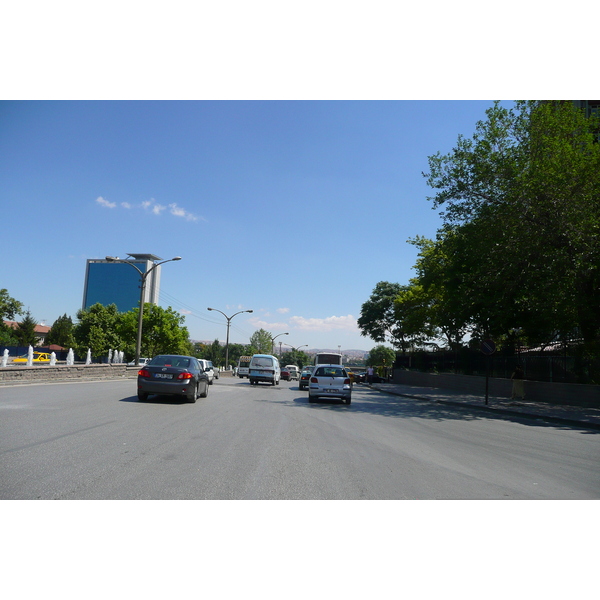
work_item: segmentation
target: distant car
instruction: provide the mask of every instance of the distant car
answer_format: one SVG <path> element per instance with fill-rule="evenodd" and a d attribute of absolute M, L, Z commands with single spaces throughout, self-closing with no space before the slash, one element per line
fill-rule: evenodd
<path fill-rule="evenodd" d="M 312 373 L 313 367 L 304 367 L 300 375 L 299 384 L 299 389 L 301 390 L 307 388 L 309 384 Z"/>
<path fill-rule="evenodd" d="M 290 380 L 299 380 L 300 375 L 300 371 L 298 367 L 295 365 L 288 365 L 284 368 L 289 371 L 290 375 Z"/>
<path fill-rule="evenodd" d="M 50 353 L 45 353 L 34 351 L 33 356 L 32 363 L 50 363 Z M 27 363 L 28 359 L 28 355 L 23 355 L 14 359 L 13 358 L 13 363 Z"/>
<path fill-rule="evenodd" d="M 146 365 L 151 359 L 147 357 L 141 358 L 143 357 L 140 357 L 139 361 L 140 366 Z M 135 358 L 134 360 L 128 363 L 128 366 L 136 366 Z"/>
<path fill-rule="evenodd" d="M 364 371 L 354 371 L 352 375 L 353 383 L 363 383 L 365 382 L 366 372 Z"/>
<path fill-rule="evenodd" d="M 209 385 L 212 385 L 215 378 L 218 379 L 219 375 L 215 373 L 215 370 L 212 362 L 204 359 L 197 359 L 201 367 L 207 374 L 209 382 Z"/>
<path fill-rule="evenodd" d="M 281 368 L 281 379 L 287 381 L 289 381 L 291 377 L 290 371 L 289 371 L 287 367 L 283 367 L 285 368 Z"/>
<path fill-rule="evenodd" d="M 351 402 L 352 384 L 346 369 L 339 365 L 334 364 L 330 365 L 317 365 L 314 370 L 310 378 L 309 387 L 309 403 L 321 397 L 324 398 L 338 397 L 344 400 L 348 406 Z"/>
<path fill-rule="evenodd" d="M 209 383 L 207 374 L 200 365 L 198 359 L 189 356 L 177 355 L 160 355 L 155 357 L 138 371 L 137 388 L 137 393 L 139 401 L 145 401 L 149 394 L 167 395 L 187 398 L 188 402 L 195 402 L 198 396 L 204 398 L 208 396 Z"/>

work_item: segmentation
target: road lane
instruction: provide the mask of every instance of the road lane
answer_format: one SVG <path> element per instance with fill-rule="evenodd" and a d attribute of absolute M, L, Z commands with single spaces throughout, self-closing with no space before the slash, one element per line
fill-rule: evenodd
<path fill-rule="evenodd" d="M 140 404 L 135 396 L 135 381 L 116 381 L 6 387 L 0 388 L 0 497 L 23 499 L 500 499 L 587 499 L 600 497 L 600 438 L 598 433 L 521 419 L 503 419 L 492 415 L 386 395 L 362 386 L 355 386 L 352 406 L 333 401 L 308 404 L 307 393 L 299 391 L 296 383 L 283 382 L 278 386 L 250 386 L 246 380 L 221 378 L 210 387 L 209 397 L 192 404 L 155 396 Z"/>

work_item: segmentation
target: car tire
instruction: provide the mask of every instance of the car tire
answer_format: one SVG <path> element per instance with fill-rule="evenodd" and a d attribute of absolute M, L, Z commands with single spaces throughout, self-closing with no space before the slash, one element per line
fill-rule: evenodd
<path fill-rule="evenodd" d="M 316 401 L 317 397 L 312 397 L 314 396 L 309 395 L 308 399 L 309 403 L 312 403 Z"/>
<path fill-rule="evenodd" d="M 203 392 L 200 395 L 201 398 L 205 398 L 208 396 L 208 392 L 209 388 L 208 389 L 208 384 L 205 384 L 204 388 L 205 388 Z"/>
<path fill-rule="evenodd" d="M 137 397 L 138 397 L 138 401 L 142 402 L 147 400 L 148 396 L 148 393 L 138 392 Z"/>
<path fill-rule="evenodd" d="M 350 405 L 351 403 L 351 398 L 349 397 L 345 399 L 345 401 L 346 405 Z"/>
<path fill-rule="evenodd" d="M 188 396 L 188 402 L 191 403 L 195 403 L 198 396 L 198 389 L 199 387 L 197 383 L 194 387 L 194 390 L 192 395 L 190 396 Z"/>

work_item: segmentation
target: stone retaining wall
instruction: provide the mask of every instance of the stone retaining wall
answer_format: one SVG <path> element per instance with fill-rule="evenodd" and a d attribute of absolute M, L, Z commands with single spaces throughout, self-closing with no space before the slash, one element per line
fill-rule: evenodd
<path fill-rule="evenodd" d="M 588 385 L 542 382 L 525 380 L 524 384 L 526 400 L 547 402 L 552 404 L 591 407 L 600 407 L 600 385 Z M 476 395 L 485 396 L 485 377 L 445 373 L 427 373 L 395 369 L 393 375 L 392 382 L 400 384 L 449 389 Z M 489 377 L 489 397 L 510 397 L 512 392 L 512 381 L 507 379 Z"/>
<path fill-rule="evenodd" d="M 61 381 L 78 379 L 95 380 L 126 378 L 137 378 L 138 367 L 129 367 L 124 364 L 77 364 L 75 365 L 58 365 L 50 367 L 49 365 L 28 366 L 14 366 L 0 367 L 0 384 L 11 385 L 21 383 L 27 383 Z"/>

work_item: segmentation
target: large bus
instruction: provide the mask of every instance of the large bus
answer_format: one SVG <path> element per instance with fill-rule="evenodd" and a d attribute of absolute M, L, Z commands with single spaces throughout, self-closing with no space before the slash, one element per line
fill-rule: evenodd
<path fill-rule="evenodd" d="M 323 364 L 329 364 L 342 365 L 342 354 L 336 353 L 316 353 L 314 361 L 314 365 Z"/>
<path fill-rule="evenodd" d="M 251 356 L 241 356 L 238 361 L 237 375 L 241 378 L 248 377 L 249 375 L 249 370 L 250 362 L 252 358 Z"/>

